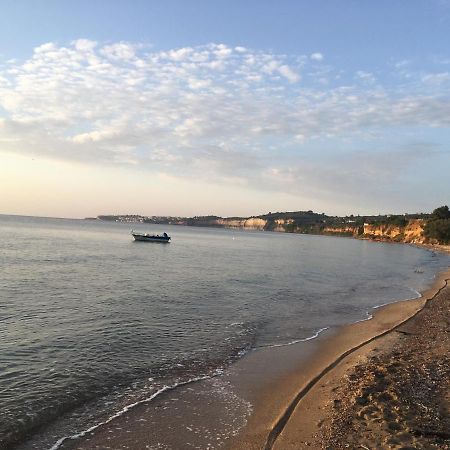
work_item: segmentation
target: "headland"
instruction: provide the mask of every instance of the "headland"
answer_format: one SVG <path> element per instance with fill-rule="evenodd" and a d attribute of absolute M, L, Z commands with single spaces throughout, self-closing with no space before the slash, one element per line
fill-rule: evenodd
<path fill-rule="evenodd" d="M 131 223 L 164 224 L 173 225 L 222 228 L 308 234 L 342 236 L 381 241 L 421 244 L 450 244 L 450 212 L 448 206 L 442 206 L 429 213 L 369 215 L 332 216 L 311 211 L 279 212 L 247 217 L 233 217 L 205 216 L 183 217 L 129 215 L 99 215 L 97 220 Z"/>

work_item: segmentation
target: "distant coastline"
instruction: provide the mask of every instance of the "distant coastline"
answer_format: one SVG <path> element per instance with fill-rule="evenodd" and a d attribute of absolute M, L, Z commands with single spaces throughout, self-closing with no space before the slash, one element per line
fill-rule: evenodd
<path fill-rule="evenodd" d="M 121 215 L 100 215 L 96 218 L 87 218 L 84 220 L 96 220 L 126 223 L 141 223 L 171 225 L 224 228 L 248 230 L 253 230 L 322 235 L 343 236 L 381 241 L 400 242 L 418 244 L 450 244 L 450 213 L 447 206 L 443 206 L 430 213 L 422 213 L 395 215 L 368 215 L 330 216 L 323 213 L 316 213 L 312 211 L 279 212 L 247 217 L 196 216 L 192 217 Z"/>

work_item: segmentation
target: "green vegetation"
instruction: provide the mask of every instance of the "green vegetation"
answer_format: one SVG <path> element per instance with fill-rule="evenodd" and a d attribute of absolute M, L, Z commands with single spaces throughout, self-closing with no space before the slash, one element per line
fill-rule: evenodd
<path fill-rule="evenodd" d="M 279 220 L 289 221 L 289 223 L 284 224 L 283 227 L 286 232 L 294 232 L 314 234 L 320 234 L 321 230 L 323 229 L 330 218 L 324 214 L 315 213 L 312 211 L 298 211 L 294 212 L 284 212 L 268 213 L 257 217 L 267 221 L 265 229 L 271 231 L 275 229 L 279 226 L 277 222 Z"/>
<path fill-rule="evenodd" d="M 408 219 L 405 218 L 405 216 L 392 216 L 388 218 L 386 222 L 389 225 L 397 226 L 401 228 L 406 226 L 408 222 Z"/>
<path fill-rule="evenodd" d="M 197 216 L 190 218 L 185 218 L 184 221 L 186 225 L 191 226 L 196 226 L 217 227 L 221 227 L 221 225 L 219 225 L 215 222 L 221 217 L 211 215 L 209 216 Z"/>
<path fill-rule="evenodd" d="M 424 230 L 424 234 L 428 239 L 433 240 L 441 244 L 450 244 L 450 214 L 449 207 L 445 205 L 434 210 L 429 220 L 426 224 Z"/>

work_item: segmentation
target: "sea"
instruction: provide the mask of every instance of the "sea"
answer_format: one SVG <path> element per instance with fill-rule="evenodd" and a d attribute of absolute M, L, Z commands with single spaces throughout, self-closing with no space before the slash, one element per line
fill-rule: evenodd
<path fill-rule="evenodd" d="M 58 449 L 68 437 L 77 435 L 142 402 L 150 402 L 168 389 L 172 390 L 200 379 L 212 378 L 254 349 L 283 346 L 316 338 L 322 331 L 370 318 L 374 308 L 403 299 L 417 298 L 433 281 L 439 271 L 449 267 L 450 258 L 446 255 L 408 245 L 373 242 L 339 237 L 179 226 L 138 224 L 0 215 L 0 448 Z M 135 231 L 166 232 L 172 237 L 171 244 L 134 242 L 130 233 L 132 227 Z"/>

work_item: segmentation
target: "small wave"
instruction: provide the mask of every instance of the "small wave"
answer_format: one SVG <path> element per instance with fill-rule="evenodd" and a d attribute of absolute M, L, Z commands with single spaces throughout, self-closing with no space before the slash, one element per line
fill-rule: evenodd
<path fill-rule="evenodd" d="M 179 387 L 195 382 L 212 378 L 219 375 L 223 372 L 219 369 L 212 374 L 196 377 L 183 382 L 175 383 L 171 385 L 165 385 L 150 396 L 146 398 L 133 403 L 126 406 L 105 420 L 94 425 L 85 430 L 70 436 L 65 436 L 56 441 L 49 450 L 57 450 L 66 440 L 75 440 L 80 438 L 93 431 L 103 425 L 107 424 L 131 410 L 133 408 L 141 404 L 147 403 L 153 400 L 161 394 L 168 391 L 171 391 Z"/>
<path fill-rule="evenodd" d="M 409 288 L 410 290 L 416 294 L 416 296 L 409 298 L 402 299 L 400 300 L 396 300 L 373 306 L 372 309 L 378 309 L 388 305 L 396 303 L 400 301 L 410 300 L 417 299 L 422 297 L 422 294 L 418 291 L 412 288 Z"/>
<path fill-rule="evenodd" d="M 230 323 L 227 327 L 227 328 L 229 327 L 240 326 L 244 325 L 244 322 L 234 322 Z"/>
<path fill-rule="evenodd" d="M 412 288 L 409 289 L 416 294 L 416 297 L 413 298 L 418 298 L 422 297 L 422 294 L 416 290 Z"/>
<path fill-rule="evenodd" d="M 372 309 L 378 309 L 388 305 L 392 304 L 392 302 L 387 302 L 385 303 L 373 306 Z"/>
<path fill-rule="evenodd" d="M 329 327 L 325 327 L 320 329 L 315 333 L 311 336 L 304 338 L 291 341 L 286 343 L 274 344 L 259 346 L 254 349 L 263 348 L 271 348 L 287 346 L 292 345 L 297 343 L 309 341 L 315 339 L 323 332 L 329 329 Z"/>
<path fill-rule="evenodd" d="M 358 323 L 370 320 L 373 318 L 373 315 L 368 312 L 366 312 L 367 316 L 366 318 L 361 319 L 354 322 L 352 323 Z"/>

